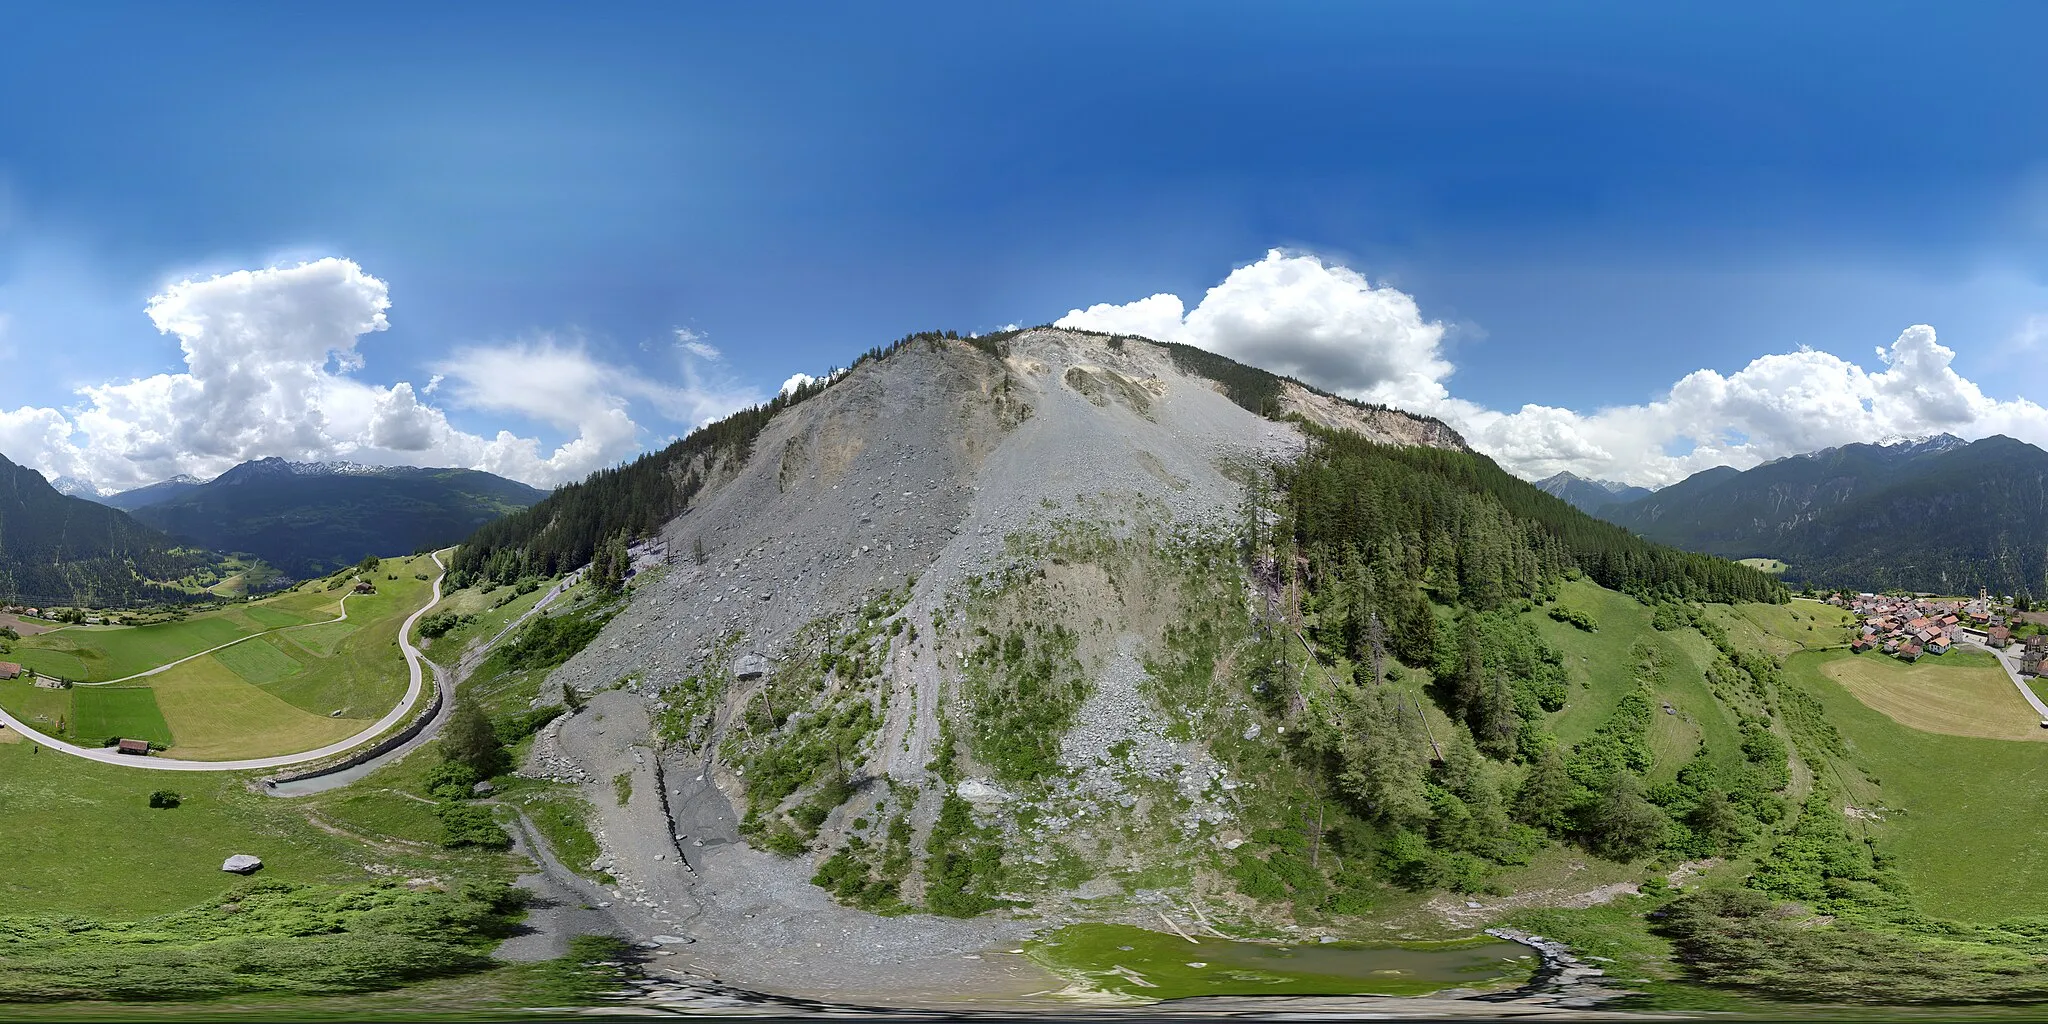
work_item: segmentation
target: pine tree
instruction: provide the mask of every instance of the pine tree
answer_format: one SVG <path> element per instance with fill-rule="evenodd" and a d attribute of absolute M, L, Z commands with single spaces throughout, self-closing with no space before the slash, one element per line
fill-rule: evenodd
<path fill-rule="evenodd" d="M 1648 854 L 1662 844 L 1667 830 L 1668 819 L 1664 812 L 1645 798 L 1640 783 L 1632 773 L 1624 771 L 1616 774 L 1589 822 L 1588 837 L 1595 852 L 1616 861 L 1626 862 Z"/>
<path fill-rule="evenodd" d="M 501 772 L 506 765 L 506 753 L 489 718 L 473 699 L 465 696 L 458 698 L 440 738 L 441 750 L 446 760 L 468 766 L 480 778 L 489 778 Z"/>
<path fill-rule="evenodd" d="M 1580 789 L 1571 776 L 1561 755 L 1552 747 L 1545 750 L 1530 767 L 1516 795 L 1514 817 L 1521 822 L 1561 835 L 1571 830 L 1573 810 L 1581 801 Z"/>

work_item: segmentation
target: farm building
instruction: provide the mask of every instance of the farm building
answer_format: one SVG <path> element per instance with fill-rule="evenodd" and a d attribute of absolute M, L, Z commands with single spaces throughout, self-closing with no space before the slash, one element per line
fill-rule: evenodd
<path fill-rule="evenodd" d="M 119 753 L 138 756 L 147 756 L 150 751 L 148 742 L 144 740 L 130 739 L 120 739 L 117 748 Z"/>
<path fill-rule="evenodd" d="M 0 680 L 10 680 L 19 677 L 23 672 L 22 667 L 15 663 L 0 661 Z"/>

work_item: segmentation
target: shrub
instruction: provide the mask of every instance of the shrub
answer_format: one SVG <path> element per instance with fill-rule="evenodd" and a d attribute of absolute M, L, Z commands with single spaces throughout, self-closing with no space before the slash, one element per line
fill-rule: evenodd
<path fill-rule="evenodd" d="M 450 848 L 473 847 L 488 849 L 508 849 L 511 845 L 510 836 L 494 819 L 488 808 L 469 804 L 451 803 L 442 805 L 438 811 L 444 830 L 442 845 Z"/>
<path fill-rule="evenodd" d="M 181 795 L 175 791 L 165 790 L 156 790 L 150 794 L 148 804 L 151 808 L 160 809 L 169 809 L 179 807 L 182 801 Z"/>
<path fill-rule="evenodd" d="M 445 760 L 428 771 L 424 784 L 427 795 L 446 800 L 458 800 L 470 797 L 473 793 L 473 787 L 480 780 L 474 769 L 468 764 L 451 760 Z"/>
<path fill-rule="evenodd" d="M 565 712 L 566 708 L 562 705 L 547 705 L 541 707 L 493 719 L 492 726 L 501 744 L 510 746 L 531 735 Z"/>
<path fill-rule="evenodd" d="M 1571 625 L 1578 629 L 1589 633 L 1598 631 L 1592 618 L 1583 611 L 1554 607 L 1549 608 L 1548 614 L 1553 620 Z"/>

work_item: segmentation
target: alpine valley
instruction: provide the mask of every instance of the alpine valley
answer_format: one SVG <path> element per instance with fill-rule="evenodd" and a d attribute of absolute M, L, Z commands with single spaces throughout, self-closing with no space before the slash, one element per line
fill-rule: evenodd
<path fill-rule="evenodd" d="M 1950 435 L 1880 444 L 1854 444 L 1778 460 L 1741 472 L 1725 467 L 1704 471 L 1636 501 L 1599 506 L 1594 513 L 1658 542 L 1733 558 L 1770 558 L 1787 563 L 1788 581 L 1874 591 L 1901 589 L 1940 594 L 1975 594 L 1982 588 L 2001 594 L 2048 595 L 2048 451 L 1999 435 L 1969 442 Z"/>
<path fill-rule="evenodd" d="M 16 577 L 142 603 L 204 548 L 254 557 L 309 577 L 280 591 L 139 625 L 93 624 L 14 636 L 12 659 L 77 687 L 0 680 L 0 704 L 34 743 L 0 744 L 0 830 L 33 835 L 48 792 L 77 786 L 107 829 L 150 830 L 147 850 L 84 829 L 32 847 L 0 954 L 0 1000 L 250 1000 L 303 1015 L 463 1004 L 809 1012 L 822 1005 L 1069 1009 L 1197 996 L 1188 1010 L 1268 1013 L 1277 994 L 1302 1012 L 1473 1015 L 1511 1004 L 1517 1013 L 2048 1000 L 2048 871 L 2003 824 L 2048 811 L 2031 778 L 2040 728 L 1992 653 L 1961 650 L 1918 664 L 1848 650 L 1857 620 L 1841 603 L 1794 599 L 1781 578 L 1722 557 L 1773 554 L 1810 571 L 1848 533 L 1931 529 L 1956 584 L 2039 578 L 2018 535 L 2039 509 L 2038 451 L 2003 439 L 1844 449 L 1695 479 L 1601 511 L 1651 539 L 1574 507 L 1620 488 L 1580 480 L 1517 480 L 1438 420 L 1351 401 L 1187 345 L 1045 327 L 983 335 L 915 333 L 640 458 L 543 495 L 482 474 L 251 462 L 211 482 L 173 481 L 128 513 L 63 495 L 16 468 L 2 533 Z M 136 755 L 179 760 L 184 792 L 152 791 L 95 737 L 119 731 Z M 260 858 L 262 877 L 222 894 L 216 865 L 237 852 Z M 1930 611 L 2038 626 L 1992 602 Z M 123 872 L 143 894 L 109 902 L 99 872 Z M 439 696 L 404 705 L 408 662 Z M 1935 707 L 1902 695 L 1930 686 L 1970 697 Z M 1995 852 L 1958 871 L 1957 843 Z M 1968 562 L 1978 532 L 1997 557 Z"/>

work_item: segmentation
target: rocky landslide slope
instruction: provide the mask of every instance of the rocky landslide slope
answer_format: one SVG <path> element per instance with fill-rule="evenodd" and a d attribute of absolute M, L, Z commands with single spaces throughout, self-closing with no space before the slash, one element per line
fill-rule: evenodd
<path fill-rule="evenodd" d="M 637 928 L 699 938 L 679 960 L 731 982 L 854 996 L 867 983 L 899 996 L 871 967 L 918 963 L 934 991 L 1024 992 L 1050 984 L 1019 958 L 979 960 L 975 952 L 1065 919 L 1133 919 L 1228 908 L 1227 886 L 1207 885 L 1212 853 L 1241 841 L 1236 812 L 1253 785 L 1236 768 L 1264 742 L 1240 665 L 1262 596 L 1247 581 L 1233 544 L 1251 513 L 1246 491 L 1306 443 L 1294 426 L 1257 416 L 1151 343 L 1042 328 L 989 344 L 924 339 L 862 364 L 819 395 L 778 415 L 745 451 L 718 462 L 688 510 L 664 528 L 670 567 L 635 589 L 630 606 L 549 682 L 596 694 L 588 710 L 545 731 L 526 770 L 588 783 L 620 908 L 644 919 Z M 1282 408 L 1393 443 L 1463 446 L 1442 424 L 1334 400 L 1287 382 Z M 874 915 L 932 909 L 962 921 Z M 976 913 L 1029 906 L 1035 919 Z M 842 966 L 844 977 L 818 977 L 820 961 Z"/>

